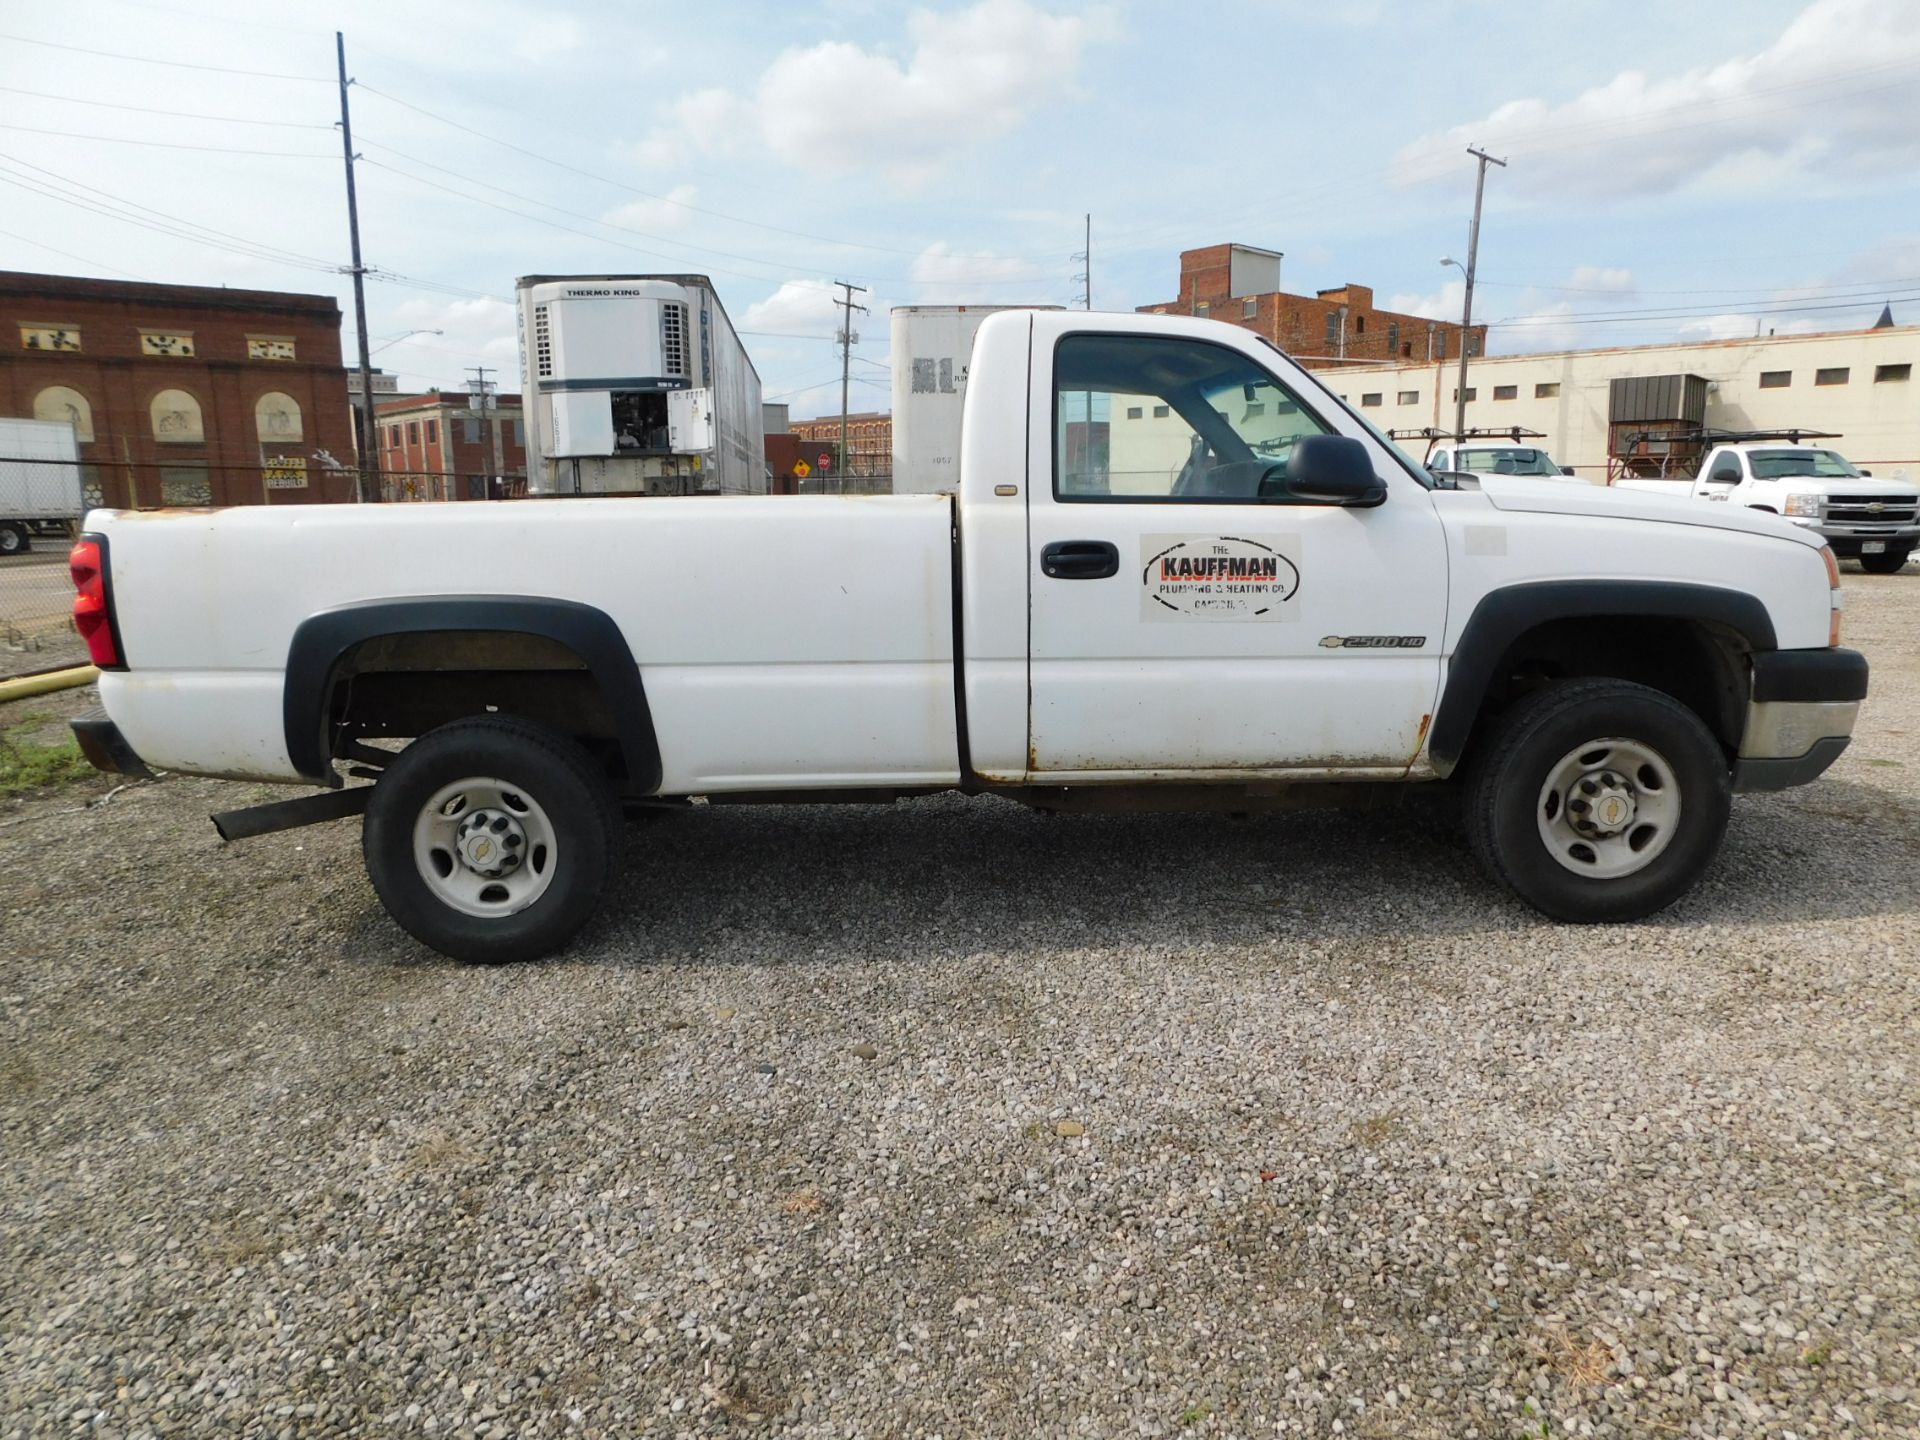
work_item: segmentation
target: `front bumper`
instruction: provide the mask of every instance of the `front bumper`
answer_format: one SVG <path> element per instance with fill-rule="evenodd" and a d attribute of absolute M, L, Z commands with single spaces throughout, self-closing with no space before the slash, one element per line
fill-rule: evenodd
<path fill-rule="evenodd" d="M 1757 652 L 1752 656 L 1751 697 L 1733 776 L 1735 793 L 1777 790 L 1808 783 L 1824 772 L 1846 748 L 1868 687 L 1869 672 L 1866 658 L 1856 651 L 1835 647 L 1830 649 Z"/>
<path fill-rule="evenodd" d="M 148 779 L 153 778 L 152 772 L 133 750 L 104 709 L 95 708 L 72 719 L 69 723 L 78 745 L 84 756 L 96 769 Z"/>

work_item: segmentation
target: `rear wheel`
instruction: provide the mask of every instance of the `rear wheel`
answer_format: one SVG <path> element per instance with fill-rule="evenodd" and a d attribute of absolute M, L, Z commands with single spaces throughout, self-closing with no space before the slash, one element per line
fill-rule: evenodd
<path fill-rule="evenodd" d="M 25 527 L 14 522 L 0 522 L 0 555 L 9 555 L 27 552 L 31 547 L 30 537 Z"/>
<path fill-rule="evenodd" d="M 1872 574 L 1891 574 L 1899 572 L 1906 564 L 1911 553 L 1911 548 L 1889 549 L 1885 552 L 1876 554 L 1864 554 L 1859 557 L 1863 570 Z"/>
<path fill-rule="evenodd" d="M 590 919 L 614 866 L 620 829 L 610 785 L 585 750 L 568 737 L 516 718 L 493 716 L 451 723 L 415 740 L 385 769 L 370 797 L 362 839 L 367 871 L 389 915 L 413 936 L 443 954 L 468 963 L 505 963 L 536 958 L 563 946 Z"/>
<path fill-rule="evenodd" d="M 1552 918 L 1581 923 L 1634 920 L 1660 910 L 1691 888 L 1715 856 L 1727 824 L 1731 795 L 1727 763 L 1713 735 L 1693 712 L 1665 693 L 1619 680 L 1587 680 L 1557 685 L 1521 700 L 1498 721 L 1470 777 L 1467 813 L 1470 844 L 1487 873 Z"/>

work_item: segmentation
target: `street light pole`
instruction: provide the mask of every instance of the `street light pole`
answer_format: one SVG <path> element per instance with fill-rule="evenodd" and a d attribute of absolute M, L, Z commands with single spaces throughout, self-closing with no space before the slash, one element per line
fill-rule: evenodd
<path fill-rule="evenodd" d="M 1487 165 L 1492 164 L 1505 168 L 1507 161 L 1492 157 L 1479 148 L 1469 146 L 1468 151 L 1478 162 L 1474 210 L 1471 224 L 1467 264 L 1464 268 L 1465 284 L 1458 387 L 1456 397 L 1455 444 L 1465 439 L 1468 364 L 1471 341 L 1472 305 L 1477 265 L 1477 250 Z"/>

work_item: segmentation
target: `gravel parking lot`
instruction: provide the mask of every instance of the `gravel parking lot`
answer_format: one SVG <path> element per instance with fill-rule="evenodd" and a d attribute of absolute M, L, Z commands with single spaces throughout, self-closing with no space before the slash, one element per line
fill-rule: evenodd
<path fill-rule="evenodd" d="M 360 868 L 356 821 L 222 847 L 203 818 L 250 789 L 179 779 L 120 791 L 90 779 L 0 809 L 0 1435 L 787 1435 L 1910 1436 L 1920 1432 L 1920 574 L 1848 577 L 1849 635 L 1876 667 L 1856 744 L 1817 787 L 1738 802 L 1724 855 L 1701 890 L 1653 924 L 1561 929 L 1490 893 L 1443 822 L 1317 813 L 1252 820 L 1046 818 L 994 800 L 936 799 L 885 810 L 705 810 L 634 829 L 625 891 L 565 959 L 497 971 L 461 969 L 417 947 L 384 917 Z"/>

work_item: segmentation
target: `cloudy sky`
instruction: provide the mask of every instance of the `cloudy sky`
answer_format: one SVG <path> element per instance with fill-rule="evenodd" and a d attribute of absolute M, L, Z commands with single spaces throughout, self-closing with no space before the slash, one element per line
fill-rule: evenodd
<path fill-rule="evenodd" d="M 457 385 L 473 364 L 515 371 L 512 282 L 521 273 L 705 271 L 747 338 L 769 398 L 790 398 L 796 417 L 838 410 L 831 280 L 868 285 L 852 408 L 886 408 L 887 306 L 904 303 L 1078 302 L 1084 215 L 1091 213 L 1093 304 L 1120 310 L 1173 297 L 1180 249 L 1231 240 L 1282 250 L 1287 290 L 1370 283 L 1384 304 L 1457 317 L 1461 290 L 1439 257 L 1464 255 L 1476 143 L 1511 161 L 1491 174 L 1476 304 L 1497 352 L 1860 326 L 1891 299 L 1898 320 L 1920 320 L 1920 0 L 1748 0 L 1737 6 L 1622 0 L 1187 0 L 942 0 L 915 8 L 860 0 L 284 3 L 279 0 L 66 0 L 0 7 L 0 267 L 335 293 L 352 322 L 332 29 L 346 34 L 375 363 L 417 384 Z"/>

